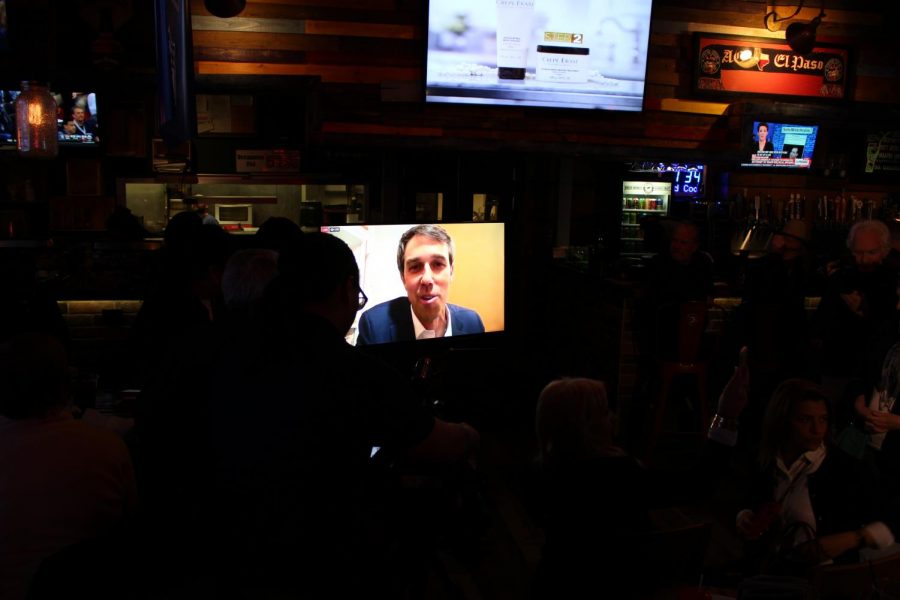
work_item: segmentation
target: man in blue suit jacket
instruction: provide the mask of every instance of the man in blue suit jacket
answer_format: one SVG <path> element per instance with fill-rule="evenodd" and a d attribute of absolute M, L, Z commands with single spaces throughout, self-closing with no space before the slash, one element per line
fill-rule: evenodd
<path fill-rule="evenodd" d="M 477 333 L 484 333 L 484 325 L 476 311 L 447 303 L 447 298 L 453 275 L 454 244 L 451 237 L 442 227 L 435 225 L 416 225 L 405 232 L 398 243 L 397 263 L 407 295 L 377 305 L 360 316 L 357 345 L 363 345 Z"/>

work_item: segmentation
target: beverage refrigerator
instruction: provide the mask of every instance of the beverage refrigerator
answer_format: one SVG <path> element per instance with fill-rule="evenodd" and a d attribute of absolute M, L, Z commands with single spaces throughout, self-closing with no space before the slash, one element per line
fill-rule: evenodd
<path fill-rule="evenodd" d="M 620 229 L 621 237 L 621 254 L 635 256 L 651 254 L 656 251 L 647 247 L 645 243 L 645 222 L 649 219 L 657 219 L 665 217 L 669 214 L 672 191 L 672 182 L 663 179 L 643 180 L 638 180 L 634 178 L 627 178 L 623 181 L 622 204 Z"/>

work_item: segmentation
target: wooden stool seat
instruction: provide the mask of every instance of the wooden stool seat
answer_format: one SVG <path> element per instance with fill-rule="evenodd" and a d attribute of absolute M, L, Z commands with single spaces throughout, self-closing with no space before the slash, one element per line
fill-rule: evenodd
<path fill-rule="evenodd" d="M 701 358 L 702 337 L 706 327 L 708 307 L 706 303 L 697 301 L 680 304 L 677 334 L 677 357 L 673 360 L 661 360 L 659 364 L 660 386 L 651 411 L 651 426 L 644 458 L 645 462 L 649 463 L 662 430 L 664 415 L 673 380 L 678 375 L 689 375 L 694 378 L 697 390 L 699 409 L 699 434 L 704 437 L 709 421 L 708 374 L 709 365 L 707 360 Z"/>

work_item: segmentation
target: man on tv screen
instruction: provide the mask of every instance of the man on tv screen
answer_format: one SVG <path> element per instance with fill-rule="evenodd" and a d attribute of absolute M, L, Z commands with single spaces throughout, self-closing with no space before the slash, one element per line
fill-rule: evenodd
<path fill-rule="evenodd" d="M 63 132 L 68 136 L 78 136 L 86 141 L 98 141 L 97 126 L 97 122 L 93 117 L 88 118 L 85 108 L 76 104 L 71 111 L 71 119 L 63 124 Z"/>
<path fill-rule="evenodd" d="M 363 345 L 480 333 L 485 331 L 481 318 L 474 310 L 447 303 L 453 272 L 454 244 L 446 229 L 436 225 L 416 225 L 405 232 L 400 239 L 397 255 L 397 264 L 407 295 L 377 305 L 360 316 L 357 345 Z"/>

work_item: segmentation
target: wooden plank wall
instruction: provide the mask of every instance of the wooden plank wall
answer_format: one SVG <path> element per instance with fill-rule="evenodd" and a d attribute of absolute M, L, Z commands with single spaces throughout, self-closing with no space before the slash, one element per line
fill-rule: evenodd
<path fill-rule="evenodd" d="M 309 75 L 321 77 L 321 142 L 413 145 L 439 143 L 486 148 L 504 147 L 622 152 L 651 147 L 676 152 L 695 151 L 706 154 L 738 146 L 741 100 L 771 102 L 765 98 L 732 98 L 726 103 L 694 97 L 691 91 L 692 33 L 697 31 L 783 38 L 783 32 L 769 32 L 764 26 L 764 14 L 773 10 L 787 16 L 795 7 L 756 0 L 656 0 L 651 30 L 645 108 L 643 114 L 554 111 L 507 107 L 481 108 L 421 104 L 424 73 L 425 0 L 250 0 L 240 16 L 224 20 L 209 15 L 201 0 L 191 0 L 196 72 L 203 75 Z M 898 50 L 888 30 L 892 21 L 880 5 L 867 10 L 848 1 L 832 1 L 819 31 L 819 39 L 851 45 L 858 59 L 853 101 L 873 104 L 869 116 L 892 109 L 895 120 L 898 94 Z M 803 9 L 797 17 L 806 20 L 818 14 L 818 2 Z"/>

